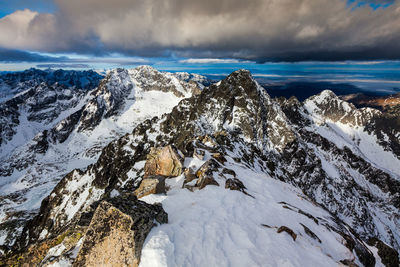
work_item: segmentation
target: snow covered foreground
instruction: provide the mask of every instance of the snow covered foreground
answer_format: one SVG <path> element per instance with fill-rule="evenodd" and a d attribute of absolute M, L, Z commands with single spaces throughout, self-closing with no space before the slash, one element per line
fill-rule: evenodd
<path fill-rule="evenodd" d="M 169 223 L 153 228 L 146 240 L 142 253 L 140 267 L 169 266 L 288 266 L 343 266 L 340 261 L 346 259 L 354 259 L 354 263 L 362 265 L 344 245 L 344 240 L 340 235 L 326 228 L 324 224 L 329 222 L 333 219 L 329 213 L 310 201 L 300 190 L 288 184 L 273 179 L 266 174 L 252 170 L 228 158 L 227 166 L 236 172 L 238 178 L 244 183 L 250 196 L 246 195 L 241 192 L 228 190 L 220 186 L 208 186 L 202 190 L 191 192 L 186 189 L 182 189 L 184 175 L 167 180 L 167 185 L 171 188 L 166 195 L 149 195 L 140 199 L 148 203 L 161 202 L 169 217 Z M 282 226 L 286 226 L 293 230 L 297 235 L 295 242 L 290 235 L 284 232 L 278 234 L 276 229 Z M 197 159 L 186 159 L 190 167 L 198 167 L 204 162 Z M 321 242 L 307 234 L 302 224 L 314 232 Z M 311 214 L 319 220 L 318 224 L 312 219 L 298 212 L 298 210 Z M 374 248 L 368 247 L 374 252 L 374 256 L 378 259 L 375 266 L 383 266 Z M 220 184 L 224 182 L 222 178 L 216 179 Z M 283 206 L 294 208 L 289 209 Z"/>

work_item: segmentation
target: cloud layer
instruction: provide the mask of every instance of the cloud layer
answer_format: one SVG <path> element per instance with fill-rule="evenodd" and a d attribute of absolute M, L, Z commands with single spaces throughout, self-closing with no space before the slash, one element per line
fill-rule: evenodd
<path fill-rule="evenodd" d="M 236 0 L 161 0 L 54 0 L 58 10 L 54 14 L 39 13 L 28 10 L 18 11 L 0 19 L 0 47 L 12 49 L 25 49 L 46 52 L 73 52 L 99 55 L 114 52 L 130 55 L 149 56 L 175 55 L 184 57 L 225 58 L 248 59 L 262 61 L 332 60 L 357 59 L 371 60 L 380 59 L 400 59 L 400 5 L 398 1 L 382 1 L 390 7 L 372 9 L 369 5 L 360 5 L 354 1 L 350 4 L 344 0 L 254 0 L 250 1 Z M 362 1 L 375 5 L 379 1 Z"/>
<path fill-rule="evenodd" d="M 69 59 L 65 57 L 60 57 L 46 56 L 35 53 L 34 53 L 18 50 L 5 49 L 0 47 L 0 62 L 10 63 L 27 62 L 52 62 L 65 61 Z"/>

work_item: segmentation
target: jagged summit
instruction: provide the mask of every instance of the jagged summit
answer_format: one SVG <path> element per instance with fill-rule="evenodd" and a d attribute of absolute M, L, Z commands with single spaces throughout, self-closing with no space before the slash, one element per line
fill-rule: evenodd
<path fill-rule="evenodd" d="M 186 139 L 185 135 L 189 138 L 194 134 L 210 134 L 219 131 L 227 131 L 243 137 L 247 140 L 253 143 L 262 150 L 268 151 L 273 150 L 281 150 L 284 146 L 292 141 L 294 137 L 289 126 L 286 121 L 286 117 L 277 104 L 273 102 L 264 89 L 256 82 L 248 71 L 241 70 L 233 73 L 220 82 L 204 89 L 200 95 L 184 100 L 173 110 L 171 114 L 167 115 L 160 126 L 163 131 L 171 136 L 179 134 L 182 140 Z"/>

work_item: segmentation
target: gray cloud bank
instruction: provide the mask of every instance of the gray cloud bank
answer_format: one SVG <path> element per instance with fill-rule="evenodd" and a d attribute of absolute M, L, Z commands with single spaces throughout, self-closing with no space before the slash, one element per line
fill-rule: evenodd
<path fill-rule="evenodd" d="M 5 49 L 0 47 L 0 62 L 12 63 L 25 62 L 47 62 L 64 61 L 68 59 L 69 58 L 63 57 L 56 57 L 40 55 L 36 53 L 33 53 L 25 51 L 9 49 Z"/>
<path fill-rule="evenodd" d="M 350 5 L 344 0 L 253 0 L 249 1 L 237 0 L 162 0 L 54 0 L 58 10 L 53 14 L 37 13 L 27 9 L 10 14 L 0 20 L 0 47 L 11 49 L 30 50 L 46 52 L 71 52 L 100 55 L 115 51 L 127 55 L 150 56 L 167 56 L 172 54 L 184 57 L 200 57 L 207 58 L 224 57 L 265 61 L 334 60 L 355 60 L 400 59 L 400 6 L 399 1 L 382 1 L 393 5 L 375 10 L 366 5 L 356 8 L 357 2 Z M 379 1 L 363 1 L 375 4 Z"/>

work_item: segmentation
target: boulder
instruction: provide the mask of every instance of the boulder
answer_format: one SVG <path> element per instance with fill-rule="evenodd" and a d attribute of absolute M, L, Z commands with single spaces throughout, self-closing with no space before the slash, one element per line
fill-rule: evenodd
<path fill-rule="evenodd" d="M 168 216 L 160 205 L 151 205 L 138 200 L 132 195 L 128 195 L 101 202 L 96 209 L 81 246 L 73 266 L 138 266 L 140 262 L 141 252 L 144 241 L 146 237 L 156 222 L 161 223 L 168 223 Z"/>
<path fill-rule="evenodd" d="M 212 176 L 214 172 L 217 172 L 220 165 L 214 158 L 207 160 L 196 172 L 196 176 L 199 178 L 206 176 Z"/>
<path fill-rule="evenodd" d="M 214 141 L 214 139 L 208 135 L 207 135 L 200 137 L 200 140 L 205 146 L 210 147 L 214 147 L 218 144 Z"/>
<path fill-rule="evenodd" d="M 353 260 L 349 259 L 346 259 L 342 260 L 339 262 L 346 266 L 351 267 L 359 267 L 358 265 L 353 262 Z"/>
<path fill-rule="evenodd" d="M 232 179 L 227 179 L 225 183 L 225 188 L 227 189 L 234 190 L 238 191 L 245 192 L 246 187 L 244 185 L 239 179 L 235 178 L 230 178 Z"/>
<path fill-rule="evenodd" d="M 134 194 L 139 198 L 143 197 L 150 194 L 161 194 L 166 192 L 165 184 L 165 180 L 166 178 L 162 176 L 151 176 L 144 178 L 141 182 L 139 186 L 135 191 Z"/>
<path fill-rule="evenodd" d="M 147 156 L 147 160 L 145 164 L 144 171 L 145 172 L 144 177 L 154 176 L 158 176 L 175 177 L 181 175 L 183 166 L 183 158 L 177 150 L 170 145 L 163 147 L 152 148 Z"/>
<path fill-rule="evenodd" d="M 212 158 L 204 163 L 196 172 L 196 177 L 198 177 L 198 181 L 196 183 L 196 187 L 200 188 L 198 189 L 203 189 L 205 186 L 210 185 L 215 185 L 219 186 L 218 181 L 217 183 L 213 177 L 214 172 L 218 172 L 218 167 L 219 169 L 220 165 L 216 160 Z"/>

